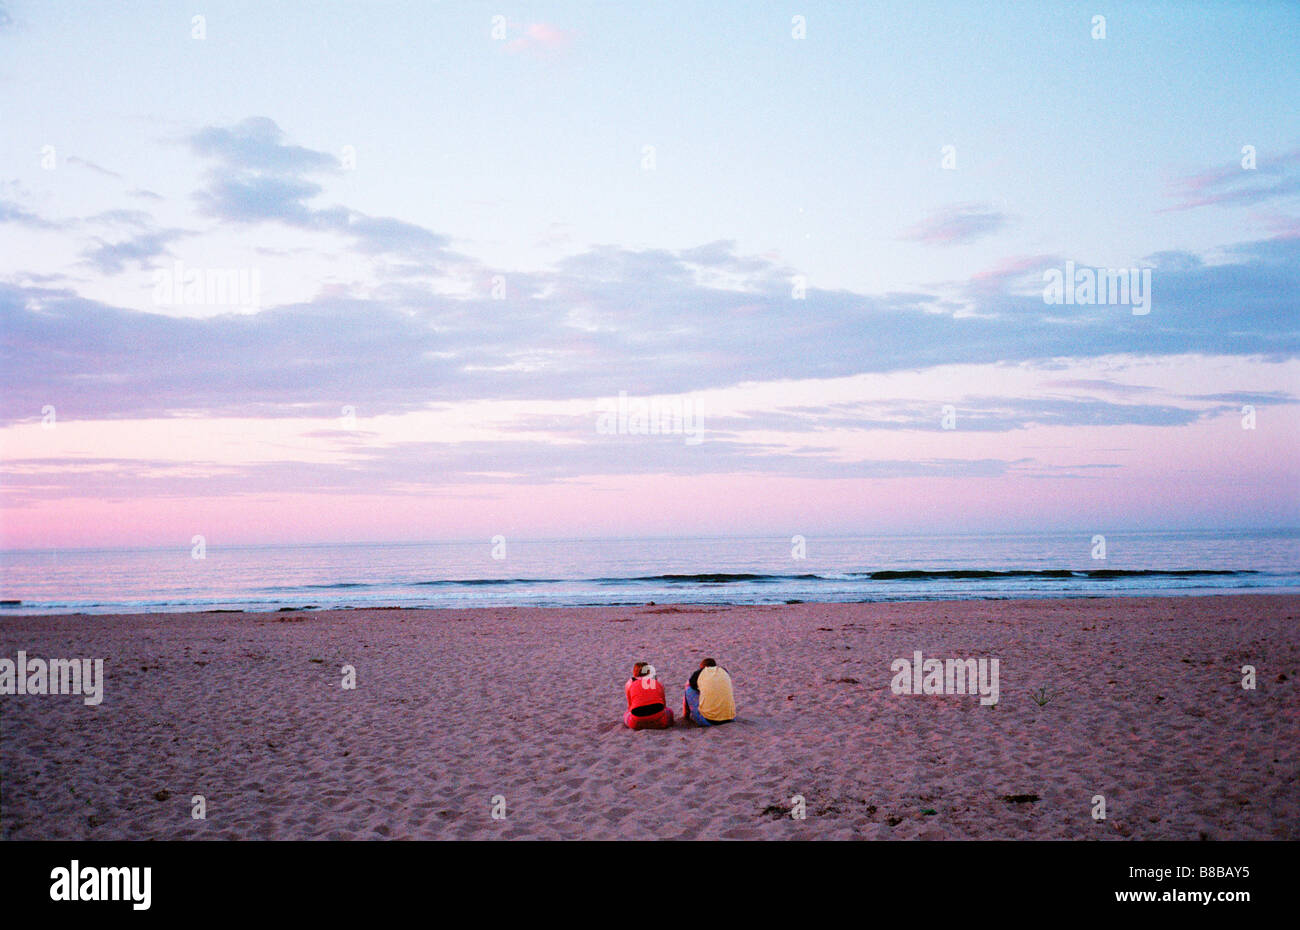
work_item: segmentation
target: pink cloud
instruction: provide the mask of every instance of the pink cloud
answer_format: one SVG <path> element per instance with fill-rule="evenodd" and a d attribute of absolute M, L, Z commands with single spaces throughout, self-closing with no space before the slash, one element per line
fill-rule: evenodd
<path fill-rule="evenodd" d="M 1041 273 L 1043 269 L 1059 264 L 1058 259 L 1053 255 L 1041 254 L 1037 255 L 1005 258 L 992 267 L 971 276 L 969 284 L 971 290 L 986 293 L 994 293 L 1003 291 L 1010 285 L 1031 277 L 1035 283 L 1041 286 Z"/>
<path fill-rule="evenodd" d="M 1180 179 L 1169 185 L 1168 195 L 1178 202 L 1157 212 L 1165 213 L 1215 205 L 1253 205 L 1291 197 L 1300 192 L 1300 148 L 1270 157 L 1258 155 L 1258 166 L 1250 169 L 1238 162 Z"/>
<path fill-rule="evenodd" d="M 540 52 L 544 51 L 557 52 L 567 48 L 574 37 L 574 33 L 546 23 L 531 23 L 524 26 L 523 35 L 506 43 L 506 49 L 513 53 L 528 51 Z"/>
<path fill-rule="evenodd" d="M 933 213 L 924 220 L 904 232 L 903 239 L 941 246 L 966 244 L 999 231 L 1009 225 L 1010 217 L 991 205 L 975 203 L 955 204 Z"/>
<path fill-rule="evenodd" d="M 1284 239 L 1295 239 L 1300 238 L 1300 217 L 1278 214 L 1263 214 L 1252 218 L 1258 223 L 1272 232 L 1275 238 Z"/>

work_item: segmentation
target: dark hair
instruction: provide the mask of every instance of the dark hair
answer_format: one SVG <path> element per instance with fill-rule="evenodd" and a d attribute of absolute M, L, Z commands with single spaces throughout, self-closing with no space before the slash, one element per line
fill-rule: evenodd
<path fill-rule="evenodd" d="M 705 658 L 702 663 L 702 667 L 713 667 L 717 664 L 714 658 Z"/>

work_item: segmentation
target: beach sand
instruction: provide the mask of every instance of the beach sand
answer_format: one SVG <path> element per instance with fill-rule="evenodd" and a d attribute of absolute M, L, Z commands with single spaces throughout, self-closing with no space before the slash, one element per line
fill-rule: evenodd
<path fill-rule="evenodd" d="M 767 607 L 661 606 L 577 609 L 378 610 L 118 616 L 7 617 L 0 621 L 0 657 L 103 657 L 106 679 L 103 703 L 91 708 L 75 695 L 0 696 L 0 836 L 7 839 L 259 838 L 280 839 L 629 838 L 819 839 L 974 838 L 1300 839 L 1300 595 L 791 605 Z M 677 707 L 688 675 L 705 655 L 715 656 L 733 677 L 740 717 L 728 726 L 632 732 L 621 726 L 624 681 L 634 660 L 652 661 Z M 998 657 L 1001 701 L 988 708 L 975 696 L 895 695 L 890 663 L 919 649 L 928 657 Z M 1243 664 L 1257 667 L 1257 689 L 1241 687 Z M 788 815 L 795 794 L 806 799 L 806 820 Z M 193 796 L 205 798 L 206 821 L 191 818 Z M 1041 707 L 1028 693 L 1043 687 L 1058 695 Z M 356 690 L 341 687 L 345 664 L 356 668 Z M 1105 796 L 1106 820 L 1093 818 L 1095 795 Z M 493 796 L 504 798 L 505 820 L 492 819 Z"/>

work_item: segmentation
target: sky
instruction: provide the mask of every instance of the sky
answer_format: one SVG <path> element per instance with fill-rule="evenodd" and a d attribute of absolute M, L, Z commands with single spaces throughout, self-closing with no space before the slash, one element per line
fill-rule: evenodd
<path fill-rule="evenodd" d="M 997 532 L 1286 527 L 1300 526 L 1300 6 L 1287 3 L 541 3 L 413 2 L 113 4 L 0 0 L 0 544 L 10 548 L 268 543 L 563 537 Z M 666 431 L 640 430 L 651 404 Z"/>

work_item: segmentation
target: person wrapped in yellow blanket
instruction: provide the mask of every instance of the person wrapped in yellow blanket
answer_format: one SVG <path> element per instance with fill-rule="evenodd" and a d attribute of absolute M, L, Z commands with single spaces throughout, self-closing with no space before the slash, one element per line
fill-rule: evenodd
<path fill-rule="evenodd" d="M 731 678 L 725 668 L 719 666 L 714 658 L 704 658 L 698 670 L 692 674 L 685 692 L 683 707 L 683 717 L 701 726 L 711 726 L 729 722 L 736 718 L 736 709 Z"/>

